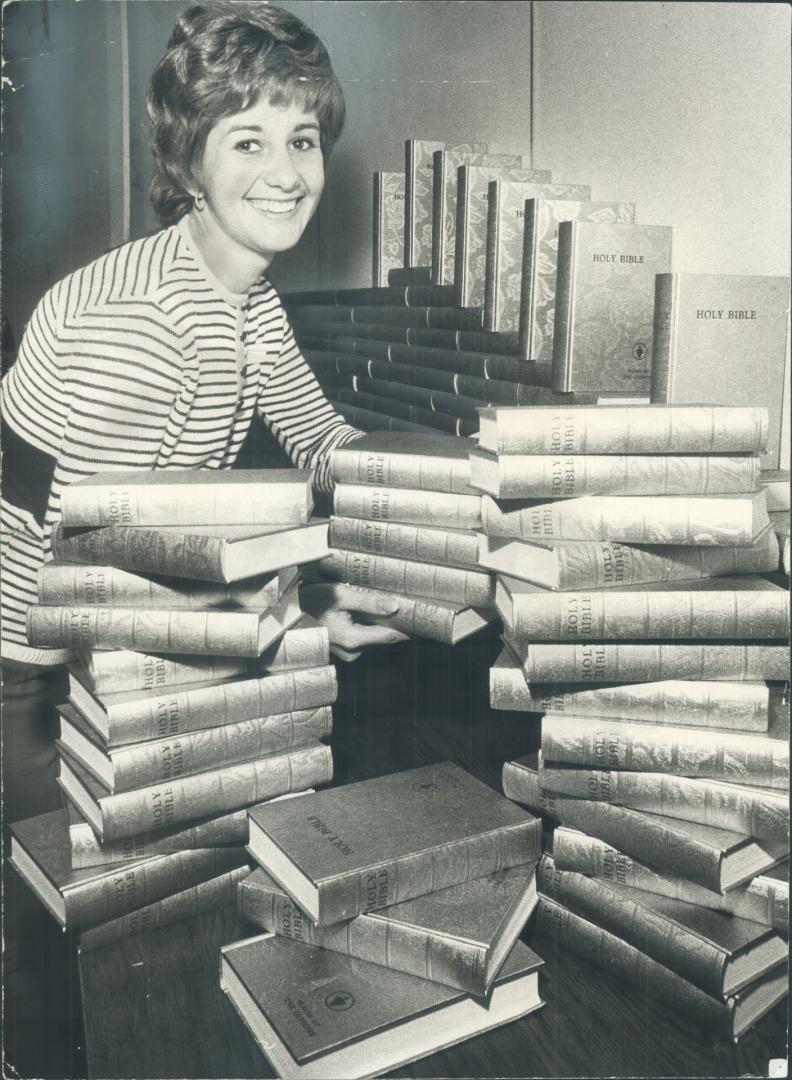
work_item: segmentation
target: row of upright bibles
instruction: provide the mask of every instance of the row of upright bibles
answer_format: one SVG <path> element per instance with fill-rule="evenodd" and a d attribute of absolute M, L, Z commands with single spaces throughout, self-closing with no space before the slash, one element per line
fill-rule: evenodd
<path fill-rule="evenodd" d="M 768 517 L 757 455 L 766 445 L 768 416 L 759 408 L 624 406 L 616 409 L 484 410 L 477 449 L 471 456 L 471 479 L 484 489 L 481 562 L 497 572 L 496 600 L 507 646 L 490 674 L 492 707 L 542 714 L 540 754 L 504 764 L 503 785 L 508 796 L 545 815 L 556 828 L 539 870 L 539 938 L 574 952 L 729 1037 L 738 1038 L 787 993 L 789 809 L 788 582 L 779 585 L 779 538 Z"/>
<path fill-rule="evenodd" d="M 28 610 L 28 635 L 31 645 L 72 650 L 68 700 L 60 711 L 59 778 L 65 809 L 12 824 L 11 862 L 67 931 L 82 931 L 81 947 L 92 948 L 234 901 L 236 883 L 249 872 L 247 807 L 325 784 L 332 778 L 332 754 L 328 745 L 337 686 L 326 630 L 301 612 L 298 593 L 299 564 L 326 554 L 327 522 L 311 520 L 310 475 L 296 470 L 200 471 L 102 473 L 69 486 L 62 495 L 62 521 L 52 537 L 53 558 L 39 572 L 39 602 Z"/>

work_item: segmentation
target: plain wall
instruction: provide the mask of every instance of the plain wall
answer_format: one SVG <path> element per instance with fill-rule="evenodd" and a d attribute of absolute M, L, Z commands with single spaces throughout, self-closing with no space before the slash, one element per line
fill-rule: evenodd
<path fill-rule="evenodd" d="M 569 2 L 565 0 L 538 0 L 534 5 L 534 144 L 536 165 L 553 167 L 555 180 L 590 182 L 594 199 L 628 199 L 637 202 L 637 222 L 674 226 L 674 269 L 678 272 L 789 274 L 790 194 L 790 7 L 784 4 L 747 3 Z"/>

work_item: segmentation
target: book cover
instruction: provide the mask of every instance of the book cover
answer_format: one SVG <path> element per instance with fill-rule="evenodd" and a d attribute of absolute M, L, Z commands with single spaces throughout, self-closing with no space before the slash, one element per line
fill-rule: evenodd
<path fill-rule="evenodd" d="M 370 485 L 338 483 L 334 491 L 333 508 L 336 515 L 344 517 L 361 518 L 377 521 L 393 521 L 417 525 L 425 525 L 462 530 L 476 529 L 481 526 L 481 496 L 453 493 L 426 492 L 414 489 L 402 489 Z"/>
<path fill-rule="evenodd" d="M 377 171 L 373 173 L 372 285 L 376 287 L 388 286 L 388 271 L 404 266 L 405 176 L 400 172 Z"/>
<path fill-rule="evenodd" d="M 454 436 L 438 434 L 429 436 L 375 432 L 333 451 L 331 473 L 336 482 L 476 495 L 470 484 L 470 466 L 468 456 L 469 443 Z M 453 375 L 449 382 L 453 388 Z"/>
<path fill-rule="evenodd" d="M 44 905 L 63 927 L 70 932 L 106 922 L 171 894 L 245 864 L 248 860 L 244 848 L 240 846 L 185 851 L 156 855 L 123 864 L 75 870 L 71 867 L 70 846 L 64 812 L 60 810 L 9 824 L 11 839 L 10 862 Z"/>
<path fill-rule="evenodd" d="M 393 556 L 428 563 L 438 563 L 445 566 L 454 566 L 466 569 L 477 569 L 479 562 L 477 533 L 467 531 L 411 525 L 397 522 L 370 521 L 364 519 L 333 516 L 330 526 L 330 541 L 331 547 Z"/>
<path fill-rule="evenodd" d="M 433 185 L 433 156 L 436 151 L 444 149 L 460 153 L 482 154 L 487 152 L 488 147 L 485 142 L 450 144 L 439 141 L 408 139 L 405 143 L 405 211 L 404 234 L 404 267 L 425 269 L 426 284 L 431 284 Z M 389 279 L 389 284 L 401 283 Z"/>
<path fill-rule="evenodd" d="M 432 262 L 432 281 L 438 284 L 453 285 L 454 271 L 457 193 L 457 169 L 462 165 L 496 168 L 521 168 L 521 156 L 505 154 L 462 154 L 446 150 L 437 150 L 433 156 Z M 549 170 L 529 170 L 535 182 L 546 183 L 552 179 Z"/>
<path fill-rule="evenodd" d="M 336 550 L 319 563 L 321 577 L 379 590 L 479 608 L 492 608 L 495 598 L 495 577 L 489 573 L 415 561 L 365 552 Z"/>
<path fill-rule="evenodd" d="M 605 203 L 540 199 L 532 199 L 525 202 L 525 226 L 523 232 L 522 265 L 522 280 L 516 295 L 516 316 L 520 339 L 520 352 L 523 358 L 533 363 L 552 361 L 556 301 L 556 284 L 558 249 L 558 230 L 560 222 L 574 220 L 634 223 L 636 206 L 632 203 Z M 513 300 L 509 307 L 509 318 L 512 325 L 515 315 Z"/>
<path fill-rule="evenodd" d="M 774 469 L 762 469 L 760 476 L 760 486 L 765 492 L 768 512 L 789 514 L 790 508 L 790 496 L 792 492 L 790 485 L 790 470 Z"/>
<path fill-rule="evenodd" d="M 457 212 L 454 280 L 456 303 L 460 306 L 484 307 L 485 292 L 486 250 L 490 183 L 494 181 L 510 182 L 515 192 L 520 184 L 521 210 L 527 198 L 538 197 L 578 200 L 589 199 L 591 194 L 589 185 L 538 183 L 533 179 L 530 170 L 486 168 L 462 165 L 457 172 Z"/>
<path fill-rule="evenodd" d="M 444 762 L 320 792 L 291 805 L 272 805 L 250 814 L 250 851 L 316 924 L 325 925 L 537 859 L 542 835 L 539 820 L 518 810 L 500 795 L 451 762 Z"/>
<path fill-rule="evenodd" d="M 668 227 L 601 222 L 572 221 L 559 224 L 557 288 L 553 344 L 554 387 L 560 391 L 629 391 L 636 394 L 650 393 L 655 275 L 669 272 L 671 265 L 672 229 Z"/>
<path fill-rule="evenodd" d="M 536 905 L 535 867 L 529 863 L 361 915 L 352 920 L 318 928 L 261 867 L 242 882 L 237 897 L 240 916 L 267 931 L 461 989 L 480 996 L 486 995 L 502 963 Z"/>
<path fill-rule="evenodd" d="M 781 449 L 781 421 L 784 398 L 784 375 L 789 317 L 789 278 L 764 276 L 658 273 L 654 307 L 655 352 L 652 367 L 651 392 L 653 401 L 675 403 L 683 402 L 759 405 L 768 409 L 770 420 L 769 437 L 763 466 L 778 469 Z"/>
<path fill-rule="evenodd" d="M 309 471 L 291 469 L 195 470 L 181 469 L 117 471 L 97 474 L 77 481 L 64 488 L 61 500 L 61 519 L 64 527 L 109 526 L 244 525 L 304 525 L 312 508 L 311 479 Z"/>
<path fill-rule="evenodd" d="M 547 454 L 561 456 L 576 454 L 672 454 L 759 453 L 766 447 L 769 431 L 768 411 L 764 407 L 674 406 L 628 404 L 566 409 L 543 407 L 482 409 L 478 448 L 497 454 Z"/>
<path fill-rule="evenodd" d="M 489 998 L 485 1002 L 454 988 L 274 935 L 264 935 L 222 947 L 220 983 L 278 1075 L 318 1080 L 331 1076 L 374 1077 L 528 1013 L 542 1005 L 538 990 L 538 969 L 543 961 L 519 941 L 503 965 Z"/>

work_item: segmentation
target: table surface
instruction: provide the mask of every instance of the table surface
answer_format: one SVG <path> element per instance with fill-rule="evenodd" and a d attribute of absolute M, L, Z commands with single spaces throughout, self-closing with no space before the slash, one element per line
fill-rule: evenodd
<path fill-rule="evenodd" d="M 787 1002 L 780 1003 L 736 1045 L 715 1037 L 685 1016 L 661 1006 L 559 947 L 534 941 L 531 923 L 523 936 L 547 961 L 540 987 L 546 1006 L 534 1014 L 398 1070 L 403 1077 L 550 1077 L 767 1076 L 770 1059 L 786 1058 Z M 257 933 L 228 908 L 79 957 L 89 1076 L 108 1078 L 233 1078 L 274 1076 L 264 1056 L 219 987 L 219 946 Z M 530 752 L 539 742 L 539 718 L 525 714 L 492 712 L 488 706 L 488 671 L 501 645 L 494 631 L 489 630 L 452 649 L 424 642 L 372 651 L 354 665 L 340 665 L 334 736 L 335 783 L 343 783 L 449 758 L 498 788 L 502 761 Z"/>

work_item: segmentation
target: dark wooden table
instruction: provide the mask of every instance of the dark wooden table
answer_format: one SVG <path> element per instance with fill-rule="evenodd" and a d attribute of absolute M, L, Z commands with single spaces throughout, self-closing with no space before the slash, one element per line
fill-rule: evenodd
<path fill-rule="evenodd" d="M 787 1004 L 782 1002 L 736 1046 L 714 1037 L 684 1016 L 660 1006 L 563 950 L 533 940 L 531 923 L 523 936 L 547 961 L 541 991 L 547 1004 L 539 1012 L 397 1071 L 403 1077 L 692 1077 L 767 1076 L 770 1059 L 786 1058 Z M 79 958 L 89 1076 L 107 1078 L 233 1078 L 274 1076 L 265 1058 L 219 988 L 219 947 L 257 932 L 239 921 L 229 908 Z M 340 665 L 340 696 L 335 712 L 334 757 L 338 784 L 451 758 L 497 788 L 502 761 L 528 752 L 538 745 L 538 719 L 524 714 L 492 712 L 488 706 L 488 671 L 500 647 L 495 631 L 487 631 L 453 649 L 425 642 L 372 651 L 354 665 Z"/>

